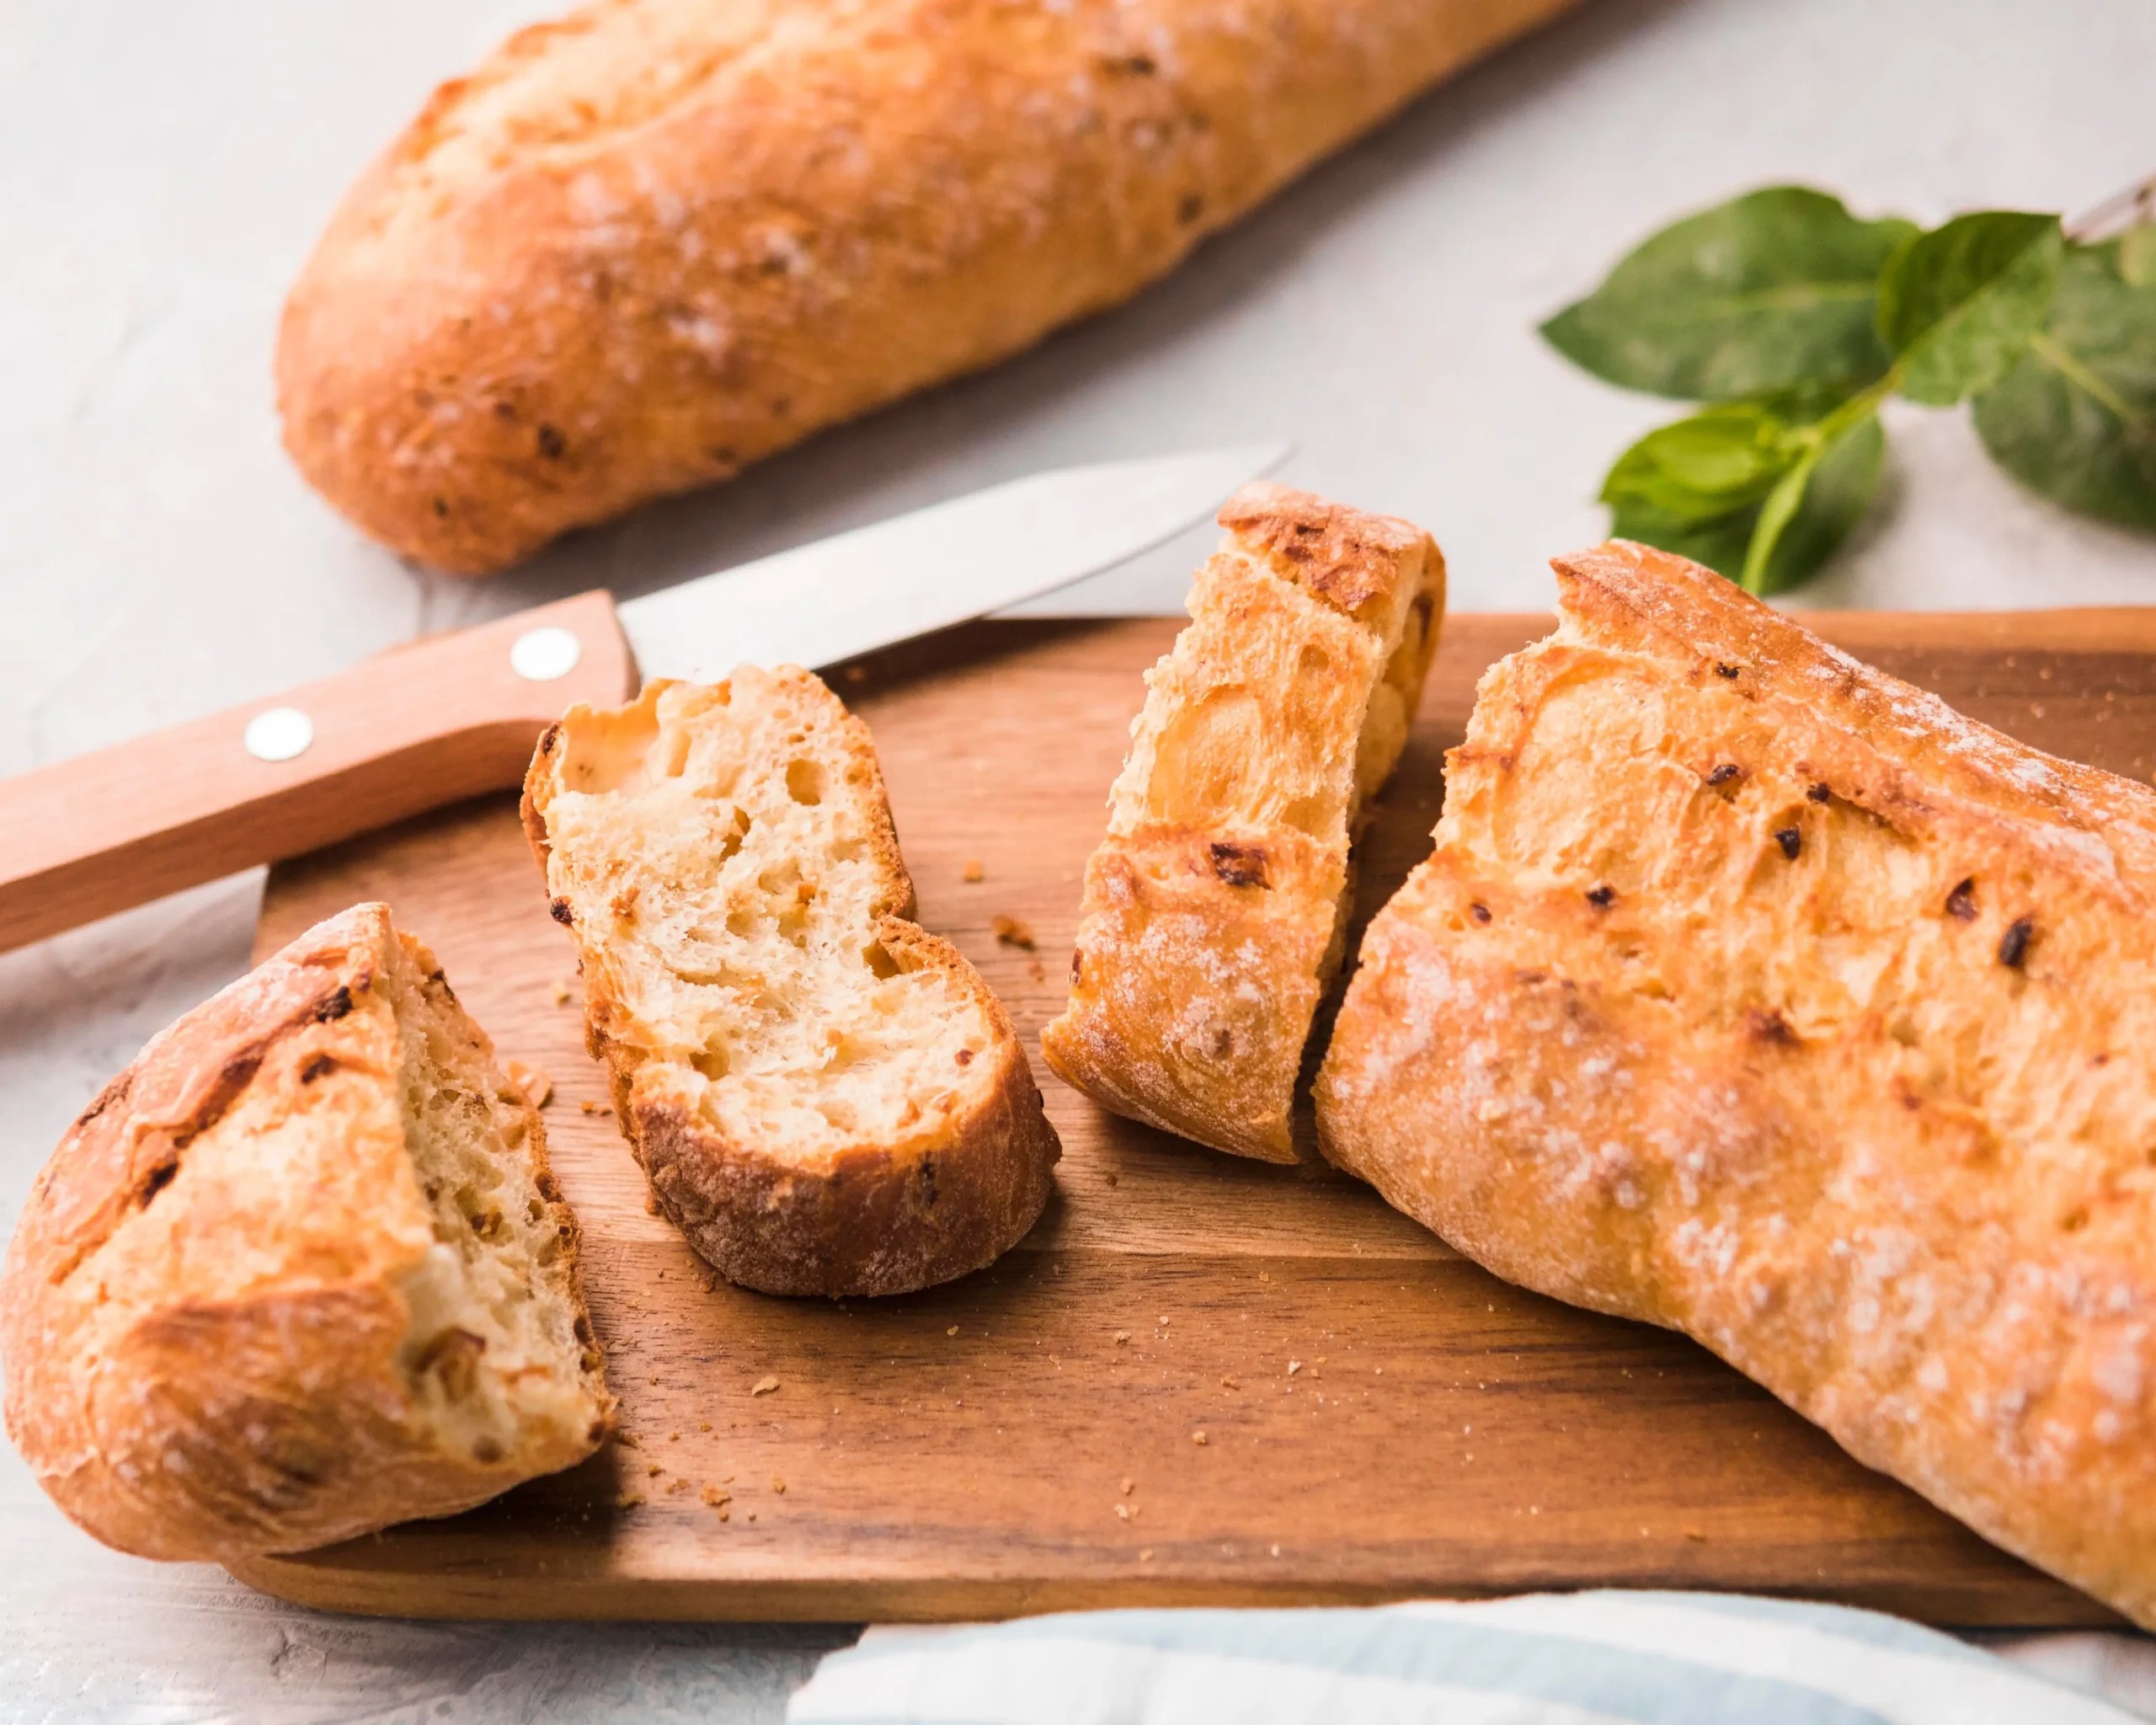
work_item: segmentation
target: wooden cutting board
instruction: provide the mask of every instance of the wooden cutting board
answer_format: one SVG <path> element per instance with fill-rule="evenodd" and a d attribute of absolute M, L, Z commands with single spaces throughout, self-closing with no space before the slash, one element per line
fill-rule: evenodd
<path fill-rule="evenodd" d="M 456 988 L 503 1050 L 552 1075 L 547 1122 L 562 1183 L 584 1224 L 590 1295 L 626 1431 L 589 1463 L 468 1514 L 236 1571 L 260 1589 L 318 1608 L 393 1615 L 541 1618 L 941 1619 L 1114 1605 L 1342 1602 L 1602 1584 L 1737 1589 L 1838 1599 L 1961 1625 L 2111 1621 L 2093 1602 L 1993 1550 L 1680 1337 L 1569 1309 L 1499 1283 L 1344 1178 L 1234 1161 L 1102 1114 L 1037 1066 L 1065 1151 L 1050 1210 L 1000 1264 L 955 1285 L 888 1301 L 780 1300 L 721 1284 L 655 1215 L 582 1046 L 568 939 L 552 921 L 510 798 L 482 801 L 278 868 L 271 876 L 259 940 L 264 953 L 350 902 L 380 898 L 437 948 Z M 1081 885 L 1148 665 L 1176 633 L 1173 619 L 1092 624 L 979 624 L 876 657 L 835 680 L 874 729 L 924 923 L 957 941 L 1007 1004 L 1028 1047 L 1059 1005 Z M 2156 767 L 2156 610 L 1965 617 L 1839 614 L 1815 620 L 1828 637 L 2041 748 L 2141 777 Z M 1366 919 L 1423 854 L 1442 799 L 1442 752 L 1460 738 L 1481 670 L 1548 627 L 1540 617 L 1451 618 L 1418 725 L 1367 846 L 1358 915 Z M 997 916 L 1026 924 L 1036 948 L 997 940 Z"/>

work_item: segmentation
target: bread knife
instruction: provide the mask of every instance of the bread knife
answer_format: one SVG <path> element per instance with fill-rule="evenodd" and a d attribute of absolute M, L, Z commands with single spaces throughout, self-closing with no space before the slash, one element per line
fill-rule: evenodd
<path fill-rule="evenodd" d="M 1200 523 L 1236 485 L 1279 464 L 1289 449 L 1273 444 L 1215 449 L 1043 472 L 626 601 L 598 590 L 471 628 L 424 638 L 300 688 L 0 781 L 0 951 L 253 865 L 283 859 L 466 798 L 519 784 L 540 731 L 574 702 L 614 705 L 632 697 L 646 676 L 712 680 L 740 662 L 822 666 L 1006 606 L 1112 568 Z"/>

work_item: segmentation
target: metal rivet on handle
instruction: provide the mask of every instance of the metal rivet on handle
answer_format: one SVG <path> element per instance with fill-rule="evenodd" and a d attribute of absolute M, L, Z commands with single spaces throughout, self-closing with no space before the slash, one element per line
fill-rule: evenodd
<path fill-rule="evenodd" d="M 511 667 L 520 677 L 535 681 L 552 681 L 567 675 L 581 660 L 581 645 L 577 635 L 565 628 L 549 626 L 527 631 L 515 640 L 510 654 Z"/>
<path fill-rule="evenodd" d="M 314 735 L 312 723 L 304 712 L 289 706 L 269 708 L 255 715 L 248 724 L 243 734 L 243 745 L 251 756 L 266 762 L 282 762 L 296 758 L 311 746 Z"/>

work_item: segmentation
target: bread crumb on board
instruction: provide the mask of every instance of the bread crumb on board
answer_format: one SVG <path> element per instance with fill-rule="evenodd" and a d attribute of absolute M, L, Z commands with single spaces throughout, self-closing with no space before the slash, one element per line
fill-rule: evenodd
<path fill-rule="evenodd" d="M 977 859 L 969 858 L 963 862 L 961 872 L 963 881 L 970 884 L 979 884 L 985 879 L 985 866 Z"/>
<path fill-rule="evenodd" d="M 1207 1446 L 1209 1443 L 1208 1434 L 1203 1429 L 1193 1431 L 1192 1437 L 1193 1444 L 1198 1446 Z"/>
<path fill-rule="evenodd" d="M 787 1488 L 787 1483 L 782 1477 L 774 1474 L 770 1480 L 771 1490 L 776 1494 L 784 1495 Z"/>
<path fill-rule="evenodd" d="M 1022 920 L 999 913 L 991 919 L 991 928 L 997 943 L 1029 951 L 1033 950 L 1037 943 L 1031 927 Z"/>
<path fill-rule="evenodd" d="M 552 1083 L 550 1076 L 541 1067 L 512 1058 L 504 1062 L 505 1076 L 531 1108 L 543 1108 L 552 1097 Z"/>
<path fill-rule="evenodd" d="M 627 1509 L 643 1505 L 648 1500 L 641 1492 L 625 1492 L 616 1498 L 616 1507 L 622 1509 Z"/>
<path fill-rule="evenodd" d="M 752 1397 L 759 1397 L 778 1391 L 781 1386 L 779 1379 L 775 1375 L 766 1375 L 753 1385 L 750 1391 Z"/>
<path fill-rule="evenodd" d="M 568 980 L 558 979 L 551 984 L 551 992 L 553 1002 L 558 1007 L 568 1004 L 572 998 L 574 991 L 572 985 Z"/>

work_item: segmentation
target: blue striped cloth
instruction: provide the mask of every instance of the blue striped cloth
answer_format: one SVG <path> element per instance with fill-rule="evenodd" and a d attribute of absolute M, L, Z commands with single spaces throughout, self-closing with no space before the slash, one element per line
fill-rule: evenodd
<path fill-rule="evenodd" d="M 789 1706 L 789 1725 L 2132 1725 L 2127 1713 L 1935 1632 L 1870 1611 L 1734 1595 L 1602 1590 L 1466 1603 L 1426 1602 L 1373 1609 L 1126 1610 L 1050 1616 L 995 1625 L 929 1630 L 872 1630 L 858 1647 L 828 1656 Z"/>

